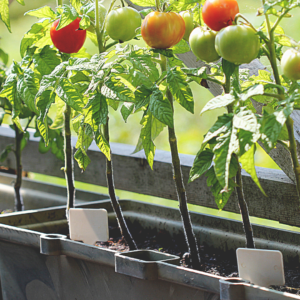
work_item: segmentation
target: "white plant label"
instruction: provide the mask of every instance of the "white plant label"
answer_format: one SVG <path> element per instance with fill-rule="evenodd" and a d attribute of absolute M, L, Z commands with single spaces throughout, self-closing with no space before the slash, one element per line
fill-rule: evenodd
<path fill-rule="evenodd" d="M 271 285 L 284 285 L 285 283 L 283 260 L 282 252 L 274 250 L 249 249 L 243 248 L 238 248 L 237 251 L 237 257 L 239 277 L 245 280 L 249 280 L 253 284 L 259 285 L 264 287 L 268 287 Z"/>
<path fill-rule="evenodd" d="M 104 209 L 90 209 L 74 208 L 70 209 L 69 219 L 70 239 L 78 241 L 82 241 L 87 244 L 94 245 L 98 241 L 106 241 L 109 239 L 108 226 L 108 220 L 107 211 Z"/>

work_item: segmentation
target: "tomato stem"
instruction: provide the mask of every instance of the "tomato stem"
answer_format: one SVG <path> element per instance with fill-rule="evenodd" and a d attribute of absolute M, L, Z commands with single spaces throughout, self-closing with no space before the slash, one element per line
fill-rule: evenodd
<path fill-rule="evenodd" d="M 99 5 L 98 0 L 95 1 L 96 14 L 95 12 L 96 18 L 96 25 L 95 27 L 97 39 L 98 45 L 99 53 L 101 53 L 105 51 L 105 48 L 103 44 L 103 32 L 104 31 L 100 30 L 100 22 L 99 9 Z"/>
<path fill-rule="evenodd" d="M 284 90 L 280 88 L 281 84 L 277 63 L 277 60 L 275 48 L 274 33 L 276 28 L 283 17 L 287 12 L 286 10 L 282 15 L 280 15 L 272 27 L 271 26 L 270 21 L 268 15 L 265 14 L 265 18 L 267 26 L 267 30 L 269 37 L 269 42 L 265 44 L 269 51 L 269 55 L 268 57 L 272 68 L 275 81 L 278 86 L 277 91 L 280 96 L 284 97 Z M 289 149 L 293 166 L 298 196 L 300 200 L 300 165 L 298 160 L 297 149 L 297 144 L 295 138 L 294 131 L 293 120 L 289 115 L 286 122 L 286 124 L 289 136 L 290 146 L 289 144 Z M 265 1 L 263 0 L 263 4 Z"/>
<path fill-rule="evenodd" d="M 63 4 L 63 0 L 57 0 L 57 6 L 62 6 Z"/>
<path fill-rule="evenodd" d="M 160 12 L 161 11 L 160 6 L 160 0 L 155 0 L 156 6 L 157 11 Z"/>
<path fill-rule="evenodd" d="M 187 205 L 187 197 L 185 187 L 183 182 L 182 173 L 179 155 L 178 150 L 177 141 L 174 127 L 169 127 L 168 125 L 169 143 L 172 157 L 173 175 L 177 192 L 178 199 L 180 212 L 183 224 L 186 241 L 191 257 L 192 264 L 193 268 L 200 270 L 201 268 L 201 262 L 196 238 L 193 229 Z M 162 72 L 167 71 L 167 60 L 165 56 L 161 54 L 161 64 L 160 62 Z M 167 86 L 166 95 L 171 105 L 174 113 L 173 96 Z"/>
<path fill-rule="evenodd" d="M 235 188 L 238 200 L 238 204 L 240 209 L 240 211 L 242 218 L 243 225 L 246 238 L 246 247 L 249 248 L 255 248 L 255 242 L 254 244 L 252 225 L 251 225 L 249 213 L 247 203 L 244 196 L 243 190 L 243 186 L 242 175 L 241 173 L 242 169 L 239 162 L 238 156 L 234 153 L 233 156 L 238 162 L 238 168 L 237 173 L 235 177 L 236 186 Z M 224 90 L 225 94 L 229 94 L 230 92 L 231 85 L 230 76 L 226 76 L 226 73 L 225 75 L 225 81 Z M 227 107 L 228 113 L 233 113 L 233 105 L 228 105 Z M 235 72 L 239 72 L 239 67 L 237 65 Z M 239 77 L 239 73 L 237 74 Z"/>
<path fill-rule="evenodd" d="M 64 153 L 65 165 L 64 167 L 65 177 L 67 184 L 67 199 L 66 216 L 68 221 L 69 219 L 69 210 L 74 207 L 75 197 L 74 174 L 73 151 L 72 145 L 71 142 L 71 129 L 70 125 L 71 119 L 71 108 L 70 106 L 66 104 L 64 114 Z"/>

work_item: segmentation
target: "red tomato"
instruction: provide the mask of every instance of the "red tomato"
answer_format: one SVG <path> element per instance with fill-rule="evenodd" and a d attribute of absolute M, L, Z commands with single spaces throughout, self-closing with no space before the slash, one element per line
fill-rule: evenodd
<path fill-rule="evenodd" d="M 79 29 L 79 23 L 81 19 L 77 18 L 72 22 L 68 25 L 61 29 L 57 30 L 56 29 L 58 25 L 59 21 L 60 20 L 57 20 L 53 23 L 51 27 L 50 32 L 51 39 L 55 47 L 60 51 L 66 53 L 76 53 L 80 50 L 84 43 L 86 38 L 86 30 L 83 30 Z"/>
<path fill-rule="evenodd" d="M 239 13 L 239 8 L 238 4 L 236 0 L 206 0 L 202 10 L 202 15 L 204 23 L 210 28 L 215 31 L 218 31 L 225 27 L 232 24 L 232 22 L 237 14 Z"/>
<path fill-rule="evenodd" d="M 183 37 L 185 33 L 185 23 L 182 17 L 178 14 L 174 12 L 159 12 L 155 11 L 157 12 L 152 12 L 146 16 L 142 23 L 141 29 L 141 33 L 144 40 L 151 48 L 164 49 L 170 48 L 178 43 Z"/>

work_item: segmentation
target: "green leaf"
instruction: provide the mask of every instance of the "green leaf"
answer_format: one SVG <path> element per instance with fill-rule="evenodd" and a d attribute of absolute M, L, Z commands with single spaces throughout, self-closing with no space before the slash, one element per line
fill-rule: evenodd
<path fill-rule="evenodd" d="M 61 29 L 66 26 L 73 22 L 79 16 L 75 8 L 74 7 L 66 6 L 68 5 L 63 5 L 63 11 L 61 15 L 59 23 L 56 29 L 57 30 Z"/>
<path fill-rule="evenodd" d="M 37 98 L 36 105 L 40 112 L 39 117 L 39 119 L 42 121 L 40 122 L 44 122 L 46 116 L 52 104 L 55 100 L 55 94 L 49 90 L 48 90 L 43 93 Z"/>
<path fill-rule="evenodd" d="M 156 4 L 155 0 L 132 0 L 134 1 L 130 1 L 134 4 L 138 6 L 147 7 L 155 7 L 156 5 Z"/>
<path fill-rule="evenodd" d="M 192 182 L 203 175 L 210 167 L 212 163 L 213 156 L 213 152 L 209 149 L 204 149 L 206 150 L 201 149 L 197 154 L 194 161 L 193 165 L 190 171 L 189 179 L 188 183 Z"/>
<path fill-rule="evenodd" d="M 35 105 L 35 98 L 37 93 L 39 89 L 39 82 L 38 77 L 37 79 L 33 70 L 29 69 L 25 69 L 24 74 L 19 76 L 19 79 L 17 84 L 17 88 L 19 96 L 30 110 L 36 114 L 38 114 L 38 111 Z"/>
<path fill-rule="evenodd" d="M 9 56 L 7 55 L 9 54 L 5 53 L 1 48 L 0 51 L 0 58 L 5 65 L 7 65 Z"/>
<path fill-rule="evenodd" d="M 109 144 L 103 135 L 100 131 L 101 130 L 98 130 L 95 135 L 95 141 L 97 145 L 101 152 L 105 155 L 108 160 L 111 160 L 110 146 Z"/>
<path fill-rule="evenodd" d="M 155 89 L 150 97 L 150 101 L 149 108 L 154 117 L 158 119 L 161 122 L 172 128 L 173 128 L 174 124 L 173 123 L 173 110 L 170 103 L 168 99 L 164 98 L 162 93 L 159 89 Z"/>
<path fill-rule="evenodd" d="M 49 143 L 48 128 L 48 126 L 47 115 L 44 120 L 43 122 L 39 117 L 37 120 L 37 126 L 40 133 L 46 145 L 46 147 Z"/>
<path fill-rule="evenodd" d="M 87 151 L 92 142 L 94 137 L 93 130 L 89 124 L 82 123 L 79 129 L 77 142 L 75 147 L 81 150 L 85 155 Z"/>
<path fill-rule="evenodd" d="M 4 162 L 7 158 L 10 152 L 13 151 L 13 146 L 12 144 L 7 146 L 6 146 L 4 150 L 0 153 L 0 162 Z"/>
<path fill-rule="evenodd" d="M 167 10 L 170 11 L 177 12 L 177 13 L 182 11 L 189 10 L 196 6 L 199 2 L 199 0 L 172 0 L 171 2 L 170 0 L 170 5 Z"/>
<path fill-rule="evenodd" d="M 66 108 L 66 104 L 58 97 L 55 98 L 56 110 L 56 115 L 54 120 L 50 127 L 52 129 L 56 129 L 63 128 L 64 124 L 64 112 Z M 52 101 L 51 103 L 53 103 Z"/>
<path fill-rule="evenodd" d="M 225 94 L 216 97 L 212 99 L 205 105 L 200 114 L 202 114 L 207 111 L 223 107 L 225 107 L 232 103 L 236 100 L 234 96 L 230 94 Z"/>
<path fill-rule="evenodd" d="M 119 100 L 126 102 L 135 102 L 134 94 L 132 90 L 120 80 L 113 76 L 111 78 L 105 82 L 105 85 L 117 96 Z M 111 99 L 113 98 L 108 97 L 106 93 L 105 96 Z M 104 94 L 102 90 L 100 91 Z"/>
<path fill-rule="evenodd" d="M 82 111 L 83 107 L 84 107 L 84 103 L 83 99 L 82 94 L 80 94 L 71 82 L 66 78 L 62 78 L 59 83 L 59 84 L 56 89 L 57 94 L 64 102 L 75 110 L 78 111 Z"/>
<path fill-rule="evenodd" d="M 182 54 L 190 51 L 191 50 L 189 45 L 186 41 L 182 39 L 180 42 L 171 48 L 172 49 L 174 54 Z"/>
<path fill-rule="evenodd" d="M 98 131 L 100 125 L 105 124 L 106 124 L 107 120 L 108 112 L 108 107 L 105 96 L 102 95 L 97 93 L 90 98 L 88 103 L 87 105 L 87 109 L 85 114 L 85 118 L 84 122 L 88 124 L 93 128 L 94 132 Z"/>
<path fill-rule="evenodd" d="M 61 62 L 60 58 L 57 56 L 57 52 L 49 47 L 49 45 L 47 45 L 38 53 L 34 54 L 33 59 L 33 61 L 37 70 L 43 75 L 47 75 L 51 73 Z"/>
<path fill-rule="evenodd" d="M 82 15 L 80 22 L 80 28 L 84 30 L 88 28 L 90 25 L 90 20 L 89 16 L 88 16 L 84 14 L 85 15 Z"/>
<path fill-rule="evenodd" d="M 1 19 L 4 23 L 10 32 L 11 32 L 10 20 L 9 9 L 9 1 L 7 0 L 1 0 L 0 3 L 0 15 Z"/>
<path fill-rule="evenodd" d="M 45 6 L 40 8 L 32 10 L 31 10 L 25 13 L 25 15 L 36 16 L 34 17 L 43 18 L 48 18 L 52 20 L 54 20 L 58 17 L 57 16 L 53 10 L 49 6 Z"/>
<path fill-rule="evenodd" d="M 79 0 L 70 0 L 71 5 L 74 7 L 78 14 L 80 14 L 81 10 L 81 1 Z"/>
<path fill-rule="evenodd" d="M 24 0 L 17 0 L 18 3 L 24 6 L 25 4 Z"/>
<path fill-rule="evenodd" d="M 80 149 L 78 149 L 75 154 L 74 157 L 78 164 L 79 168 L 85 171 L 87 167 L 91 162 L 90 158 L 88 157 L 86 153 L 85 153 Z"/>
<path fill-rule="evenodd" d="M 253 144 L 250 149 L 246 152 L 239 158 L 239 162 L 241 163 L 244 170 L 251 176 L 253 180 L 259 188 L 264 195 L 267 196 L 262 188 L 256 173 L 254 158 L 254 157 L 256 146 L 257 145 Z"/>
<path fill-rule="evenodd" d="M 121 108 L 121 111 L 120 111 L 123 118 L 126 123 L 127 121 L 127 120 L 130 115 L 133 111 L 134 107 L 134 103 L 128 102 L 124 102 Z"/>
<path fill-rule="evenodd" d="M 189 112 L 194 113 L 194 102 L 192 92 L 187 82 L 187 75 L 181 71 L 181 70 L 178 66 L 177 68 L 169 70 L 167 74 L 167 79 L 171 93 L 176 101 Z"/>
<path fill-rule="evenodd" d="M 153 169 L 153 166 L 155 151 L 156 148 L 152 140 L 152 133 L 151 135 L 152 127 L 152 115 L 150 111 L 148 111 L 146 115 L 145 114 L 141 122 L 142 128 L 140 136 L 145 154 L 150 167 Z"/>
<path fill-rule="evenodd" d="M 222 59 L 222 65 L 223 71 L 226 76 L 226 77 L 230 78 L 233 74 L 236 68 L 238 68 L 238 66 L 237 66 L 233 63 L 226 61 L 228 60 Z"/>
<path fill-rule="evenodd" d="M 285 106 L 287 107 L 279 108 L 278 110 L 271 114 L 267 114 L 265 110 L 264 113 L 263 118 L 261 124 L 260 131 L 262 135 L 262 141 L 267 150 L 268 151 L 269 151 L 274 148 L 276 144 L 282 129 L 289 115 L 292 113 L 293 109 L 293 105 L 292 103 Z"/>
<path fill-rule="evenodd" d="M 25 34 L 21 42 L 20 49 L 20 53 L 22 58 L 23 58 L 28 48 L 32 46 L 37 42 L 44 38 L 49 32 L 50 27 L 52 24 L 49 19 L 42 19 L 37 22 L 33 24 L 29 31 Z"/>
<path fill-rule="evenodd" d="M 264 86 L 262 84 L 258 84 L 251 87 L 245 91 L 240 95 L 240 99 L 241 101 L 245 101 L 250 98 L 254 96 L 263 95 L 264 93 Z"/>
<path fill-rule="evenodd" d="M 22 152 L 24 148 L 25 148 L 30 137 L 30 136 L 29 132 L 25 131 L 27 132 L 24 132 L 23 137 L 22 137 L 20 145 L 21 150 Z"/>
<path fill-rule="evenodd" d="M 152 95 L 152 91 L 153 90 L 149 89 L 143 85 L 139 87 L 134 93 L 136 101 L 135 106 L 135 110 L 141 109 L 141 108 L 146 106 L 148 105 L 150 101 L 150 96 Z"/>

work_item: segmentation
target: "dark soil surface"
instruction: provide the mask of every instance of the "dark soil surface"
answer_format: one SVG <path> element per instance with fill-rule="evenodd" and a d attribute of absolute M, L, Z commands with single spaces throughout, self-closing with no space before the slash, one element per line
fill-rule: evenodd
<path fill-rule="evenodd" d="M 135 239 L 138 249 L 149 249 L 176 255 L 180 257 L 182 266 L 189 267 L 189 258 L 187 254 L 187 249 L 184 241 L 177 241 L 171 238 L 166 232 L 162 231 L 156 233 L 144 230 L 132 233 Z M 200 252 L 202 268 L 205 272 L 224 277 L 238 277 L 237 262 L 233 259 L 229 259 L 221 254 L 213 253 L 204 247 L 200 245 Z M 272 286 L 271 288 L 284 292 L 287 292 L 300 295 L 300 265 L 296 266 L 285 266 L 285 276 L 286 284 L 283 286 Z M 130 251 L 124 239 L 121 236 L 118 227 L 110 227 L 109 229 L 111 239 L 107 242 L 100 242 L 96 244 L 97 246 L 122 252 L 125 251 Z"/>

